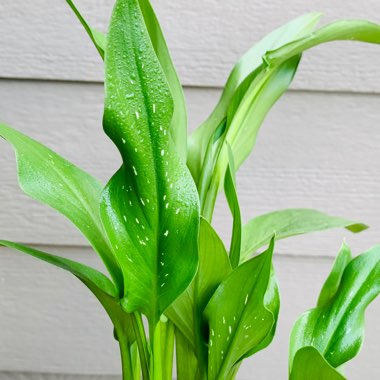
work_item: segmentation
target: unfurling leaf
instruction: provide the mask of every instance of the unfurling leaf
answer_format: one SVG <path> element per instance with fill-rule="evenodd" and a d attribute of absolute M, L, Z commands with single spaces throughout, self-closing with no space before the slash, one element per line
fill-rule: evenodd
<path fill-rule="evenodd" d="M 337 368 L 357 355 L 361 347 L 363 339 L 365 309 L 380 294 L 380 245 L 375 247 L 353 259 L 349 261 L 349 252 L 346 246 L 343 246 L 330 275 L 324 286 L 319 299 L 319 306 L 303 314 L 296 323 L 292 331 L 290 344 L 289 368 L 291 375 L 291 379 L 300 379 L 306 368 L 314 371 L 312 379 L 322 378 L 323 371 L 329 371 L 326 364 L 319 366 L 310 364 L 310 355 L 316 356 L 316 352 L 299 354 L 299 352 L 307 347 L 313 347 L 321 357 L 318 361 L 327 363 L 333 368 Z M 331 379 L 340 378 L 331 371 Z"/>

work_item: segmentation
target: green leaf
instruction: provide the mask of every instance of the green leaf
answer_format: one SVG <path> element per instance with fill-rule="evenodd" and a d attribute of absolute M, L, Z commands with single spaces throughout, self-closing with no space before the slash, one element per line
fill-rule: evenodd
<path fill-rule="evenodd" d="M 0 240 L 0 246 L 8 247 L 31 256 L 67 271 L 71 273 L 75 276 L 92 292 L 102 305 L 106 311 L 114 325 L 119 339 L 123 339 L 123 344 L 130 345 L 135 341 L 135 333 L 133 329 L 133 324 L 134 316 L 124 312 L 119 302 L 119 294 L 114 284 L 102 273 L 90 267 L 72 260 L 47 253 L 41 251 L 21 244 L 3 240 Z"/>
<path fill-rule="evenodd" d="M 139 0 L 139 4 L 152 45 L 165 75 L 173 97 L 174 105 L 173 114 L 171 123 L 170 132 L 178 153 L 183 161 L 186 162 L 187 150 L 187 110 L 183 90 L 173 63 L 164 37 L 159 23 L 149 0 Z M 79 12 L 71 0 L 66 0 L 87 32 L 103 59 L 106 46 L 106 36 L 102 33 L 90 27 L 86 21 Z"/>
<path fill-rule="evenodd" d="M 264 70 L 259 72 L 252 82 L 241 100 L 237 109 L 227 122 L 225 140 L 226 143 L 222 148 L 213 171 L 211 184 L 209 187 L 206 199 L 202 208 L 204 215 L 210 215 L 213 211 L 217 196 L 223 183 L 228 163 L 228 155 L 227 144 L 231 146 L 237 170 L 254 148 L 259 130 L 264 119 L 271 108 L 288 88 L 294 76 L 297 69 L 300 58 L 299 56 L 290 59 L 280 66 L 273 69 Z"/>
<path fill-rule="evenodd" d="M 242 238 L 242 245 L 241 260 L 245 260 L 258 249 L 266 245 L 270 240 L 274 233 L 276 233 L 276 240 L 284 239 L 289 237 L 333 228 L 344 227 L 350 231 L 356 233 L 360 232 L 368 228 L 366 225 L 342 218 L 331 216 L 316 210 L 308 209 L 285 209 L 265 214 L 264 214 L 253 219 L 243 227 Z"/>
<path fill-rule="evenodd" d="M 181 160 L 168 133 L 171 123 L 173 111 L 173 103 L 165 76 L 153 48 L 137 1 L 118 0 L 112 15 L 105 58 L 106 76 L 105 85 L 106 89 L 105 108 L 103 123 L 105 131 L 119 149 L 123 160 L 123 165 L 106 186 L 103 192 L 101 204 L 102 219 L 123 270 L 125 282 L 125 293 L 124 306 L 127 312 L 139 311 L 147 315 L 152 327 L 164 311 L 188 286 L 195 274 L 197 266 L 199 211 L 197 192 L 189 171 Z"/>
<path fill-rule="evenodd" d="M 236 91 L 241 84 L 257 69 L 262 70 L 262 56 L 269 50 L 274 49 L 310 33 L 318 22 L 321 15 L 316 13 L 310 13 L 295 19 L 270 33 L 250 49 L 239 61 L 233 69 L 227 81 L 220 99 L 214 110 L 207 120 L 191 135 L 189 141 L 188 165 L 197 184 L 202 173 L 201 172 L 208 144 L 214 132 L 227 116 L 228 109 Z M 250 84 L 254 77 L 254 75 L 246 85 L 245 88 Z"/>
<path fill-rule="evenodd" d="M 186 290 L 173 304 L 166 312 L 167 316 L 171 319 L 187 340 L 198 358 L 199 366 L 205 365 L 207 357 L 207 351 L 205 333 L 207 327 L 203 319 L 202 314 L 205 308 L 215 291 L 223 280 L 228 276 L 231 271 L 231 267 L 226 250 L 222 241 L 209 223 L 201 217 L 199 243 L 199 266 L 196 276 L 191 284 Z"/>
<path fill-rule="evenodd" d="M 320 307 L 325 306 L 332 300 L 339 288 L 344 271 L 349 263 L 352 259 L 351 248 L 344 242 L 337 256 L 330 274 L 326 280 L 323 286 L 318 299 L 317 306 Z"/>
<path fill-rule="evenodd" d="M 341 20 L 327 25 L 308 35 L 284 45 L 274 50 L 267 52 L 264 57 L 266 64 L 273 67 L 280 65 L 287 60 L 292 57 L 300 54 L 304 51 L 323 43 L 339 40 L 349 40 L 380 44 L 380 25 L 362 20 Z"/>
<path fill-rule="evenodd" d="M 196 357 L 194 353 L 194 349 L 189 342 L 178 329 L 175 329 L 176 353 L 176 380 L 191 380 L 195 379 L 195 375 L 197 371 L 198 366 L 198 362 Z"/>
<path fill-rule="evenodd" d="M 4 240 L 0 240 L 0 246 L 8 247 L 39 259 L 55 266 L 70 272 L 78 278 L 93 290 L 97 289 L 112 297 L 117 297 L 118 295 L 117 291 L 113 283 L 102 273 L 92 268 L 80 263 L 64 258 L 46 253 L 33 248 L 28 247 L 24 245 Z"/>
<path fill-rule="evenodd" d="M 209 340 L 209 357 L 208 372 L 209 378 L 221 380 L 226 378 L 235 364 L 244 358 L 250 351 L 254 351 L 256 347 L 261 345 L 270 333 L 275 322 L 273 314 L 265 305 L 264 299 L 267 292 L 270 276 L 274 242 L 274 237 L 268 248 L 264 253 L 237 267 L 220 285 L 214 294 L 206 308 L 204 314 L 209 324 L 210 329 Z"/>
<path fill-rule="evenodd" d="M 19 183 L 22 190 L 31 197 L 50 206 L 68 218 L 85 236 L 102 259 L 120 292 L 123 287 L 122 274 L 111 248 L 100 219 L 99 208 L 102 186 L 96 179 L 41 144 L 4 124 L 0 124 L 0 135 L 12 145 L 16 153 Z"/>
<path fill-rule="evenodd" d="M 79 11 L 76 7 L 72 0 L 66 0 L 66 1 L 73 11 L 84 28 L 97 49 L 102 59 L 104 59 L 105 50 L 106 44 L 106 36 L 101 32 L 97 31 L 97 30 L 90 27 Z"/>
<path fill-rule="evenodd" d="M 225 192 L 229 207 L 231 211 L 233 218 L 233 227 L 230 250 L 230 258 L 232 269 L 236 268 L 239 264 L 240 260 L 240 256 L 242 236 L 242 223 L 239 203 L 238 200 L 236 188 L 236 184 L 234 162 L 233 154 L 231 149 L 228 145 L 229 155 L 229 162 L 225 178 L 225 182 L 224 186 Z"/>
<path fill-rule="evenodd" d="M 345 377 L 341 374 L 327 362 L 319 352 L 313 347 L 304 347 L 297 352 L 295 357 L 292 371 L 290 375 L 290 380 L 345 380 Z"/>
<path fill-rule="evenodd" d="M 380 245 L 375 247 L 355 258 L 346 265 L 337 290 L 330 300 L 302 315 L 293 328 L 290 341 L 290 369 L 294 368 L 294 359 L 298 351 L 309 346 L 314 347 L 332 367 L 337 368 L 358 354 L 363 340 L 365 310 L 380 292 Z M 341 249 L 340 256 L 346 256 L 347 252 Z M 331 276 L 335 277 L 336 265 L 335 264 Z M 324 287 L 322 295 L 324 299 L 326 287 Z"/>

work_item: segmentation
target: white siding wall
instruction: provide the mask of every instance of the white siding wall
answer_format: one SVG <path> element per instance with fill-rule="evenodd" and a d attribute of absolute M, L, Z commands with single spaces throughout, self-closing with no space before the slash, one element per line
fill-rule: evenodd
<path fill-rule="evenodd" d="M 313 207 L 368 223 L 371 229 L 357 236 L 341 230 L 295 238 L 278 245 L 276 263 L 282 296 L 282 310 L 277 337 L 272 346 L 245 363 L 239 379 L 286 379 L 288 335 L 292 324 L 300 313 L 314 305 L 319 289 L 344 236 L 357 253 L 380 242 L 380 47 L 347 43 L 330 43 L 306 54 L 292 88 L 276 106 L 266 120 L 255 152 L 238 174 L 238 188 L 245 220 L 264 212 L 285 207 Z M 38 139 L 104 181 L 116 170 L 119 160 L 114 147 L 103 135 L 101 127 L 102 107 L 102 64 L 90 42 L 63 0 L 14 0 L 0 3 L 0 119 Z M 99 379 L 117 379 L 120 371 L 117 347 L 113 341 L 111 325 L 97 303 L 78 282 L 65 273 L 29 258 L 1 249 L 0 262 L 0 380 L 56 380 Z M 255 41 L 275 27 L 297 15 L 311 10 L 324 11 L 327 22 L 337 17 L 361 17 L 380 22 L 380 4 L 378 0 L 334 2 L 328 0 L 248 1 L 154 0 L 181 77 L 186 87 L 191 129 L 196 127 L 210 112 L 220 93 L 220 89 L 234 61 Z M 0 237 L 44 246 L 44 249 L 95 265 L 100 265 L 78 233 L 66 220 L 23 195 L 17 186 L 13 153 L 6 143 L 0 142 Z M 370 307 L 367 316 L 367 336 L 362 355 L 346 368 L 350 380 L 380 378 L 379 347 L 380 329 L 378 322 L 380 306 L 378 302 Z M 94 26 L 104 29 L 114 0 L 77 0 L 77 4 Z M 222 198 L 215 220 L 218 231 L 228 240 L 230 226 L 229 213 Z"/>

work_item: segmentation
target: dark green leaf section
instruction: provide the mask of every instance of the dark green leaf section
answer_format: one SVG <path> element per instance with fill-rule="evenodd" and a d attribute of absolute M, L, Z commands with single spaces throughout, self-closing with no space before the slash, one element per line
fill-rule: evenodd
<path fill-rule="evenodd" d="M 207 327 L 202 315 L 205 308 L 215 291 L 223 280 L 231 273 L 231 267 L 227 253 L 223 243 L 217 234 L 211 226 L 205 219 L 201 218 L 199 244 L 199 266 L 196 276 L 191 284 L 188 288 L 173 304 L 166 312 L 167 316 L 171 319 L 186 340 L 198 359 L 198 368 L 203 371 L 207 361 L 206 333 Z"/>
<path fill-rule="evenodd" d="M 272 51 L 268 51 L 264 57 L 264 61 L 270 66 L 277 66 L 294 56 L 298 55 L 307 50 L 320 44 L 338 40 L 343 40 L 356 41 L 379 44 L 380 42 L 380 25 L 363 20 L 342 20 L 330 24 L 323 27 L 314 32 L 299 39 L 288 43 Z"/>
<path fill-rule="evenodd" d="M 156 323 L 160 315 L 186 288 L 194 276 L 197 266 L 199 216 L 197 191 L 188 170 L 178 155 L 169 133 L 173 111 L 173 104 L 169 87 L 150 40 L 139 4 L 136 0 L 116 2 L 111 21 L 105 58 L 106 74 L 105 112 L 103 122 L 105 131 L 119 149 L 124 164 L 104 189 L 101 207 L 102 219 L 123 270 L 125 282 L 125 293 L 124 306 L 128 312 L 140 311 L 147 315 L 152 324 Z"/>
<path fill-rule="evenodd" d="M 208 374 L 209 378 L 219 380 L 225 379 L 237 363 L 263 343 L 271 332 L 275 322 L 273 313 L 265 306 L 265 298 L 270 280 L 271 266 L 274 244 L 274 237 L 265 252 L 236 268 L 220 285 L 214 294 L 206 308 L 204 313 L 210 327 L 209 340 L 209 351 Z"/>
<path fill-rule="evenodd" d="M 279 47 L 310 33 L 318 22 L 321 15 L 316 13 L 310 13 L 295 19 L 272 32 L 252 47 L 239 61 L 232 70 L 224 88 L 222 95 L 217 105 L 212 113 L 209 117 L 190 137 L 189 142 L 188 165 L 197 184 L 201 176 L 207 149 L 209 142 L 217 127 L 227 118 L 228 110 L 234 102 L 233 99 L 240 86 L 240 97 L 243 97 L 246 90 L 263 67 L 262 56 L 268 51 Z"/>
<path fill-rule="evenodd" d="M 290 371 L 294 379 L 298 379 L 301 375 L 294 369 L 297 364 L 301 371 L 303 366 L 311 365 L 306 363 L 295 363 L 298 352 L 306 347 L 314 347 L 330 366 L 337 368 L 357 355 L 363 342 L 365 309 L 376 297 L 380 292 L 380 245 L 375 247 L 357 257 L 351 261 L 347 260 L 348 254 L 346 247 L 342 248 L 327 282 L 323 288 L 319 302 L 321 306 L 311 310 L 301 316 L 293 328 L 290 343 Z M 321 373 L 319 368 L 315 367 L 315 376 Z"/>
<path fill-rule="evenodd" d="M 289 378 L 291 380 L 346 380 L 344 376 L 341 374 L 325 360 L 321 354 L 313 347 L 304 347 L 297 352 L 295 357 L 292 371 Z"/>
<path fill-rule="evenodd" d="M 276 233 L 276 240 L 278 240 L 298 235 L 335 228 L 345 228 L 352 232 L 357 233 L 369 228 L 366 225 L 346 219 L 329 215 L 313 209 L 285 209 L 265 214 L 264 214 L 253 219 L 243 227 L 242 238 L 242 248 L 241 259 L 245 260 L 258 249 L 266 245 L 270 240 L 274 233 Z"/>
<path fill-rule="evenodd" d="M 102 59 L 104 59 L 105 50 L 106 44 L 106 38 L 104 34 L 90 27 L 79 11 L 76 7 L 72 0 L 66 0 L 66 1 L 73 11 L 84 28 L 97 49 Z"/>
<path fill-rule="evenodd" d="M 100 182 L 85 172 L 41 144 L 4 124 L 0 124 L 0 135 L 12 145 L 16 153 L 19 183 L 21 188 L 27 195 L 57 210 L 77 226 L 98 253 L 102 259 L 120 291 L 122 291 L 123 285 L 122 273 L 114 256 L 100 219 L 99 208 L 102 186 Z"/>
<path fill-rule="evenodd" d="M 230 250 L 230 258 L 232 269 L 236 268 L 239 264 L 240 260 L 240 256 L 242 236 L 242 223 L 239 203 L 237 194 L 235 173 L 233 153 L 229 146 L 229 162 L 225 178 L 225 182 L 224 186 L 225 192 L 229 207 L 231 211 L 233 218 L 233 227 Z"/>

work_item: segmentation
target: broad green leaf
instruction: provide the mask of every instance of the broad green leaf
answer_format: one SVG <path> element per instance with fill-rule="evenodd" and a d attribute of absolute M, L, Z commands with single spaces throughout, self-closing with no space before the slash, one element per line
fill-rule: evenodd
<path fill-rule="evenodd" d="M 315 348 L 332 367 L 337 368 L 355 356 L 359 352 L 363 339 L 365 310 L 380 292 L 380 245 L 375 247 L 355 258 L 347 264 L 337 290 L 330 300 L 319 307 L 313 309 L 302 315 L 293 328 L 290 341 L 290 370 L 292 370 L 295 356 L 300 349 L 310 346 Z M 346 255 L 343 249 L 340 254 Z M 335 273 L 336 268 L 332 268 Z"/>
<path fill-rule="evenodd" d="M 344 242 L 337 256 L 332 269 L 330 273 L 323 286 L 318 299 L 317 306 L 320 307 L 325 306 L 332 300 L 336 293 L 339 288 L 344 271 L 349 263 L 352 259 L 351 248 Z"/>
<path fill-rule="evenodd" d="M 189 141 L 188 165 L 197 184 L 202 173 L 201 172 L 208 144 L 214 132 L 227 116 L 227 112 L 235 93 L 238 88 L 252 72 L 258 69 L 262 70 L 262 56 L 269 50 L 274 49 L 299 38 L 313 31 L 320 18 L 321 15 L 316 13 L 310 13 L 295 19 L 272 32 L 252 47 L 239 61 L 233 69 L 227 81 L 220 99 L 214 110 L 207 120 L 191 135 Z M 245 88 L 251 83 L 247 82 Z"/>
<path fill-rule="evenodd" d="M 313 347 L 304 347 L 297 352 L 295 357 L 292 371 L 289 378 L 291 380 L 346 380 L 344 376 L 341 374 L 325 360 L 321 354 Z"/>
<path fill-rule="evenodd" d="M 233 269 L 238 266 L 240 261 L 240 257 L 242 234 L 242 224 L 241 217 L 240 208 L 237 195 L 234 162 L 233 154 L 231 148 L 229 147 L 229 162 L 225 178 L 225 182 L 224 186 L 225 192 L 229 207 L 231 211 L 233 218 L 233 227 L 230 250 L 230 257 L 231 265 Z"/>
<path fill-rule="evenodd" d="M 85 172 L 41 144 L 4 124 L 0 124 L 0 135 L 12 145 L 16 153 L 19 183 L 22 190 L 31 197 L 50 206 L 68 218 L 85 236 L 102 259 L 120 291 L 122 291 L 123 285 L 122 273 L 113 253 L 101 222 L 99 211 L 99 204 L 102 190 L 102 186 L 100 182 Z"/>
<path fill-rule="evenodd" d="M 288 43 L 272 51 L 268 51 L 263 58 L 266 63 L 270 66 L 275 66 L 279 65 L 292 57 L 300 54 L 304 51 L 323 43 L 339 40 L 349 40 L 379 44 L 380 42 L 380 25 L 362 20 L 343 20 L 332 23 L 321 28 L 316 31 L 297 40 Z"/>
<path fill-rule="evenodd" d="M 159 23 L 149 0 L 139 0 L 139 4 L 151 42 L 167 81 L 173 98 L 174 104 L 173 114 L 171 123 L 170 132 L 178 153 L 183 161 L 186 162 L 187 148 L 187 112 L 183 90 L 173 63 L 164 37 Z M 87 32 L 103 59 L 106 46 L 106 36 L 102 33 L 90 27 L 86 21 L 79 12 L 71 0 L 66 0 Z"/>
<path fill-rule="evenodd" d="M 276 233 L 276 240 L 287 238 L 293 236 L 334 228 L 345 228 L 352 232 L 357 233 L 369 228 L 366 225 L 342 218 L 331 216 L 316 210 L 308 209 L 285 209 L 265 214 L 264 214 L 253 219 L 244 226 L 243 229 L 241 260 L 245 260 L 258 249 L 266 245 L 270 240 L 274 233 Z"/>
<path fill-rule="evenodd" d="M 206 307 L 204 314 L 209 324 L 210 331 L 209 338 L 209 353 L 208 374 L 210 379 L 222 380 L 226 378 L 233 366 L 264 341 L 270 333 L 275 322 L 273 314 L 265 305 L 264 299 L 267 292 L 270 276 L 274 242 L 274 237 L 265 252 L 236 268 L 220 285 Z"/>
<path fill-rule="evenodd" d="M 172 121 L 173 105 L 169 87 L 150 40 L 138 2 L 134 0 L 118 0 L 115 5 L 109 30 L 105 61 L 106 73 L 105 86 L 106 92 L 103 124 L 105 131 L 119 149 L 124 163 L 104 189 L 101 204 L 101 216 L 107 232 L 123 269 L 125 284 L 124 306 L 127 312 L 139 311 L 145 314 L 153 326 L 164 311 L 188 286 L 195 274 L 197 266 L 199 211 L 197 192 L 189 171 L 178 155 L 173 142 L 168 133 Z"/>
<path fill-rule="evenodd" d="M 76 7 L 72 0 L 66 0 L 66 1 L 73 11 L 84 28 L 97 49 L 102 59 L 104 59 L 105 50 L 106 44 L 106 36 L 101 32 L 97 31 L 97 30 L 90 27 L 79 11 Z"/>
<path fill-rule="evenodd" d="M 215 231 L 207 221 L 201 217 L 199 243 L 199 265 L 197 273 L 191 284 L 186 290 L 173 304 L 166 313 L 188 341 L 199 360 L 199 366 L 203 365 L 207 354 L 203 349 L 205 345 L 205 333 L 206 327 L 202 317 L 202 313 L 213 294 L 223 280 L 228 276 L 231 271 L 231 267 L 226 250 L 223 243 Z"/>

